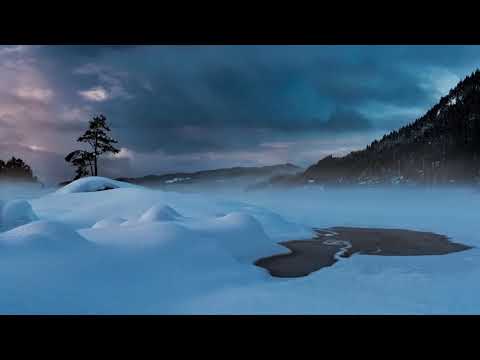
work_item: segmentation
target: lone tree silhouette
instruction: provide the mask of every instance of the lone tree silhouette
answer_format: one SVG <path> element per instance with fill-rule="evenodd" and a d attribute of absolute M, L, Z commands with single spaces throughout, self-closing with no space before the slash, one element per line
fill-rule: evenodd
<path fill-rule="evenodd" d="M 67 155 L 65 159 L 67 162 L 71 162 L 73 166 L 77 167 L 76 171 L 76 175 L 74 181 L 82 177 L 87 176 L 94 173 L 93 168 L 93 158 L 92 153 L 84 150 L 76 150 Z"/>
<path fill-rule="evenodd" d="M 65 159 L 68 162 L 77 167 L 76 174 L 76 179 L 90 174 L 94 176 L 98 176 L 98 158 L 103 154 L 108 153 L 119 154 L 119 150 L 112 145 L 118 143 L 118 142 L 107 134 L 111 131 L 106 121 L 106 117 L 103 115 L 93 117 L 89 122 L 89 127 L 82 136 L 80 136 L 76 141 L 86 143 L 90 146 L 91 151 L 81 150 L 76 150 L 67 155 Z"/>

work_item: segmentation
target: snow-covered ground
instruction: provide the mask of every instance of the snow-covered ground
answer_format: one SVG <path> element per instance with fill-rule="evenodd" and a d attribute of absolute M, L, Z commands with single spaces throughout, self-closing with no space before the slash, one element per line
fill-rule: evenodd
<path fill-rule="evenodd" d="M 478 219 L 480 192 L 470 189 L 419 190 L 409 189 L 352 189 L 328 191 L 312 188 L 285 191 L 183 194 L 150 190 L 102 178 L 88 178 L 69 185 L 61 190 L 15 200 L 13 195 L 0 201 L 0 313 L 108 313 L 241 314 L 382 313 L 480 313 L 480 252 L 477 247 L 468 251 L 439 256 L 395 257 L 355 255 L 303 278 L 289 279 L 271 278 L 266 271 L 251 264 L 260 257 L 288 251 L 276 243 L 283 240 L 310 238 L 312 227 L 353 226 L 391 227 L 430 231 L 448 235 L 455 241 L 474 246 L 480 246 L 480 226 Z M 106 186 L 115 189 L 96 192 Z"/>

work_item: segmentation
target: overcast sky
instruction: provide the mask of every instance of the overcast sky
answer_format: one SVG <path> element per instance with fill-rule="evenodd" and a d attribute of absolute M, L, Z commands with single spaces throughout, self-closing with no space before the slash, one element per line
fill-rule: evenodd
<path fill-rule="evenodd" d="M 104 113 L 111 124 L 112 135 L 119 140 L 120 154 L 104 163 L 103 176 L 137 176 L 149 174 L 237 166 L 254 166 L 290 162 L 305 167 L 330 154 L 340 155 L 362 147 L 384 133 L 414 120 L 421 115 L 462 78 L 480 65 L 480 47 L 474 46 L 1 46 L 0 54 L 0 159 L 18 155 L 28 161 L 42 180 L 49 182 L 68 179 L 73 172 L 63 158 L 70 151 L 82 146 L 75 141 L 93 115 Z"/>

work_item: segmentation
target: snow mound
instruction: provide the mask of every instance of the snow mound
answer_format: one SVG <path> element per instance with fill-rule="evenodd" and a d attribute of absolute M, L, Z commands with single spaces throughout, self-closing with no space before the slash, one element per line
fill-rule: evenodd
<path fill-rule="evenodd" d="M 175 243 L 182 248 L 186 240 L 190 240 L 196 237 L 197 234 L 193 233 L 188 229 L 181 225 L 175 223 L 163 222 L 153 222 L 149 223 L 139 223 L 125 227 L 98 228 L 82 229 L 79 233 L 90 241 L 100 245 L 111 246 L 126 249 L 135 249 L 139 250 L 144 249 L 160 248 L 164 250 L 166 246 L 175 246 Z"/>
<path fill-rule="evenodd" d="M 224 216 L 215 218 L 201 225 L 198 229 L 200 234 L 216 238 L 219 245 L 225 249 L 235 258 L 241 262 L 251 262 L 261 257 L 271 255 L 275 253 L 285 252 L 284 248 L 272 241 L 265 232 L 260 222 L 251 215 L 241 212 L 232 212 Z"/>
<path fill-rule="evenodd" d="M 217 220 L 219 220 L 218 223 L 221 227 L 232 227 L 247 228 L 251 231 L 256 230 L 254 231 L 262 232 L 263 228 L 259 222 L 252 216 L 246 213 L 242 212 L 231 212 L 224 216 L 218 217 Z"/>
<path fill-rule="evenodd" d="M 253 206 L 246 206 L 241 208 L 241 211 L 244 211 L 251 215 L 262 224 L 268 236 L 275 238 L 277 240 L 282 240 L 282 241 L 294 238 L 310 238 L 315 236 L 310 227 L 305 226 L 288 221 L 279 215 L 266 209 Z"/>
<path fill-rule="evenodd" d="M 22 246 L 30 248 L 45 250 L 75 250 L 81 247 L 87 247 L 92 245 L 71 228 L 61 223 L 49 221 L 35 221 L 25 225 L 17 227 L 9 231 L 0 234 L 0 246 Z"/>
<path fill-rule="evenodd" d="M 15 228 L 15 227 L 27 224 L 38 219 L 31 206 L 29 202 L 25 200 L 13 200 L 7 202 L 2 206 L 0 216 L 0 227 L 7 229 Z"/>
<path fill-rule="evenodd" d="M 93 229 L 109 227 L 119 225 L 127 221 L 126 219 L 119 217 L 108 217 L 110 218 L 106 218 L 99 221 L 92 226 Z"/>
<path fill-rule="evenodd" d="M 139 218 L 139 222 L 144 222 L 167 221 L 173 221 L 178 219 L 182 217 L 178 212 L 171 207 L 167 205 L 154 205 L 148 210 Z"/>
<path fill-rule="evenodd" d="M 124 182 L 118 181 L 103 177 L 86 177 L 76 180 L 71 183 L 56 191 L 57 194 L 66 194 L 88 192 L 92 192 L 115 189 L 120 188 L 138 188 L 139 186 L 131 184 Z"/>

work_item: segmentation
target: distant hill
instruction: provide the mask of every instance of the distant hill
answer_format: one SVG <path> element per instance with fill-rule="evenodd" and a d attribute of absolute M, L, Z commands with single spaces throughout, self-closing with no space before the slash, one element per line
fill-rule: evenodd
<path fill-rule="evenodd" d="M 138 178 L 117 178 L 117 180 L 150 187 L 177 190 L 192 190 L 199 187 L 203 188 L 207 188 L 247 187 L 258 182 L 265 181 L 271 177 L 285 175 L 292 175 L 304 171 L 299 167 L 288 163 L 276 165 L 259 167 L 239 167 L 225 168 L 187 173 L 185 172 L 160 175 L 150 175 Z"/>
<path fill-rule="evenodd" d="M 453 89 L 425 114 L 413 122 L 374 141 L 363 150 L 353 152 L 343 157 L 327 156 L 308 168 L 303 174 L 296 176 L 278 177 L 271 180 L 270 184 L 280 184 L 284 185 L 295 184 L 358 184 L 362 185 L 385 184 L 462 184 L 478 183 L 480 179 L 480 70 L 476 71 L 457 84 Z"/>

